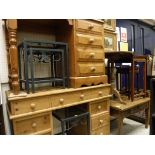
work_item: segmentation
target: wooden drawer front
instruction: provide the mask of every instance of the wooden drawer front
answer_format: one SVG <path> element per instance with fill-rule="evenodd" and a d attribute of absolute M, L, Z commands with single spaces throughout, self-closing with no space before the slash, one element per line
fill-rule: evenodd
<path fill-rule="evenodd" d="M 50 108 L 50 101 L 48 97 L 39 97 L 41 98 L 27 99 L 21 101 L 17 101 L 10 103 L 12 104 L 11 113 L 16 115 L 19 114 L 25 113 L 32 112 L 39 110 Z"/>
<path fill-rule="evenodd" d="M 33 117 L 29 118 L 31 117 L 25 118 L 25 116 L 22 120 L 22 118 L 18 120 L 13 120 L 14 132 L 14 134 L 24 135 L 27 134 L 31 134 L 35 133 L 34 134 L 40 131 L 46 130 L 51 128 L 51 114 L 46 114 L 42 115 L 34 117 L 34 114 Z"/>
<path fill-rule="evenodd" d="M 72 104 L 73 103 L 82 101 L 83 100 L 79 97 L 82 95 L 80 92 L 74 92 L 70 93 L 66 93 L 55 95 L 51 98 L 52 107 L 62 107 L 68 104 Z"/>
<path fill-rule="evenodd" d="M 105 70 L 104 65 L 101 61 L 101 63 L 78 63 L 78 68 L 77 72 L 78 70 L 78 74 L 79 76 L 90 75 L 104 75 L 105 74 Z"/>
<path fill-rule="evenodd" d="M 102 24 L 98 24 L 94 22 L 90 21 L 82 20 L 76 20 L 76 29 L 79 30 L 85 30 L 89 32 L 93 32 L 102 33 L 103 27 L 103 25 Z"/>
<path fill-rule="evenodd" d="M 97 98 L 102 97 L 104 97 L 110 94 L 110 87 L 106 87 L 102 88 L 98 88 L 93 90 L 85 90 L 87 91 L 83 92 L 84 96 L 83 99 L 86 100 Z"/>
<path fill-rule="evenodd" d="M 97 101 L 93 103 L 90 104 L 90 113 L 91 115 L 99 113 L 106 111 L 109 112 L 109 101 L 107 100 L 103 100 L 101 101 Z"/>
<path fill-rule="evenodd" d="M 104 126 L 91 132 L 91 135 L 109 135 L 110 133 L 110 125 L 108 124 Z"/>
<path fill-rule="evenodd" d="M 91 117 L 91 130 L 94 130 L 104 126 L 105 125 L 110 124 L 110 118 L 109 113 L 102 113 L 102 114 L 95 116 Z"/>
<path fill-rule="evenodd" d="M 77 51 L 78 59 L 81 60 L 86 60 L 84 59 L 88 60 L 92 60 L 90 61 L 97 60 L 103 61 L 104 56 L 104 52 L 103 48 L 97 48 L 83 47 L 77 47 Z"/>
<path fill-rule="evenodd" d="M 78 34 L 77 32 L 76 37 L 77 44 L 78 44 L 93 45 L 103 47 L 103 37 L 101 36 L 88 35 L 82 34 Z"/>
<path fill-rule="evenodd" d="M 52 96 L 51 97 L 52 108 L 56 107 L 59 108 L 60 108 L 66 105 L 72 105 L 77 103 L 78 105 L 81 102 L 86 101 L 86 102 L 92 99 L 97 99 L 97 98 L 106 96 L 110 94 L 110 86 L 106 86 L 108 87 L 103 87 L 91 89 L 86 89 L 78 91 L 66 93 L 58 94 L 56 94 Z"/>

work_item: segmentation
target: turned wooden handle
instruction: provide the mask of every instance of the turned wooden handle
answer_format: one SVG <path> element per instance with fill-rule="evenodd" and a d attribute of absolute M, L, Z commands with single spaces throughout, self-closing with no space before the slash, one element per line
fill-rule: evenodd
<path fill-rule="evenodd" d="M 102 120 L 99 121 L 101 125 L 103 122 L 103 120 Z"/>
<path fill-rule="evenodd" d="M 59 100 L 61 104 L 64 102 L 64 99 L 62 98 Z"/>
<path fill-rule="evenodd" d="M 33 123 L 32 124 L 32 128 L 36 128 L 37 124 L 35 122 Z"/>
<path fill-rule="evenodd" d="M 90 29 L 94 28 L 94 23 L 93 25 L 92 23 L 88 25 L 89 30 Z"/>
<path fill-rule="evenodd" d="M 35 109 L 36 105 L 35 103 L 31 103 L 30 105 L 31 109 Z"/>
<path fill-rule="evenodd" d="M 95 54 L 96 53 L 91 52 L 90 55 L 90 57 L 94 58 Z"/>
<path fill-rule="evenodd" d="M 99 111 L 101 108 L 100 104 L 98 107 Z"/>
<path fill-rule="evenodd" d="M 89 41 L 89 43 L 92 43 L 96 40 L 94 38 L 90 38 Z"/>
<path fill-rule="evenodd" d="M 100 92 L 98 93 L 100 96 L 104 94 L 103 93 L 102 91 L 98 91 Z"/>
<path fill-rule="evenodd" d="M 94 67 L 92 67 L 90 68 L 93 73 L 96 69 L 95 67 Z"/>
<path fill-rule="evenodd" d="M 84 99 L 84 94 L 81 94 L 80 97 L 82 99 Z"/>

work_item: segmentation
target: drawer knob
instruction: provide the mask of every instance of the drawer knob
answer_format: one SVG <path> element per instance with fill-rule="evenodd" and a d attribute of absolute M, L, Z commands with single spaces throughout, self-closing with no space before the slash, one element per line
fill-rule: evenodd
<path fill-rule="evenodd" d="M 36 128 L 37 124 L 36 123 L 32 123 L 32 128 Z"/>
<path fill-rule="evenodd" d="M 99 111 L 101 108 L 100 104 L 98 107 Z"/>
<path fill-rule="evenodd" d="M 88 28 L 90 29 L 94 28 L 94 26 L 91 22 L 91 24 L 89 24 Z"/>
<path fill-rule="evenodd" d="M 103 135 L 102 131 L 100 134 L 101 135 Z"/>
<path fill-rule="evenodd" d="M 62 98 L 59 100 L 61 104 L 64 103 L 64 99 Z"/>
<path fill-rule="evenodd" d="M 36 106 L 35 103 L 31 103 L 30 107 L 33 109 L 35 109 Z"/>
<path fill-rule="evenodd" d="M 91 52 L 90 55 L 91 58 L 94 58 L 95 54 L 96 53 Z"/>
<path fill-rule="evenodd" d="M 103 124 L 103 120 L 98 121 L 101 123 L 99 124 Z"/>
<path fill-rule="evenodd" d="M 103 92 L 101 91 L 100 90 L 98 94 L 101 96 L 103 95 Z"/>
<path fill-rule="evenodd" d="M 81 94 L 80 97 L 82 99 L 84 99 L 84 94 Z"/>
<path fill-rule="evenodd" d="M 92 43 L 96 40 L 94 38 L 90 38 L 89 41 L 89 43 Z"/>
<path fill-rule="evenodd" d="M 95 67 L 94 67 L 92 67 L 90 68 L 93 73 L 96 69 Z"/>

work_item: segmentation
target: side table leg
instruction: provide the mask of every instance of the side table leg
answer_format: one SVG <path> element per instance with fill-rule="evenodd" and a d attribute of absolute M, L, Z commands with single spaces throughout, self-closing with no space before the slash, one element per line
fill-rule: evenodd
<path fill-rule="evenodd" d="M 123 118 L 120 114 L 117 119 L 118 129 L 118 135 L 121 135 L 123 130 Z"/>
<path fill-rule="evenodd" d="M 145 128 L 148 128 L 148 125 L 149 125 L 149 118 L 150 118 L 149 115 L 150 114 L 149 111 L 151 110 L 149 109 L 149 105 L 148 105 L 148 107 L 145 109 Z M 149 103 L 148 103 L 149 104 Z"/>

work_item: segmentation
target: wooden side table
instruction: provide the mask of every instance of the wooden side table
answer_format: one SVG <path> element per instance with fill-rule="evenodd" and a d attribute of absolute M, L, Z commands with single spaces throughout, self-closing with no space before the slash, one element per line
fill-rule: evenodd
<path fill-rule="evenodd" d="M 142 63 L 143 65 L 143 93 L 140 95 L 143 95 L 145 98 L 146 94 L 146 78 L 147 74 L 146 70 L 147 62 L 147 56 L 133 56 L 132 63 L 131 65 L 132 69 L 131 71 L 132 73 L 131 88 L 131 99 L 133 102 L 134 98 L 134 87 L 135 81 L 134 80 L 135 74 L 134 69 L 135 71 L 135 63 Z"/>
<path fill-rule="evenodd" d="M 145 109 L 145 113 L 146 117 L 145 122 L 145 128 L 148 128 L 149 122 L 150 106 L 150 98 L 146 98 L 142 99 L 139 99 L 132 102 L 131 101 L 126 104 L 127 105 L 122 104 L 118 101 L 111 101 L 110 109 L 111 107 L 110 112 L 111 116 L 113 116 L 117 118 L 118 130 L 118 134 L 122 134 L 123 123 L 123 119 L 131 115 L 144 109 Z"/>

